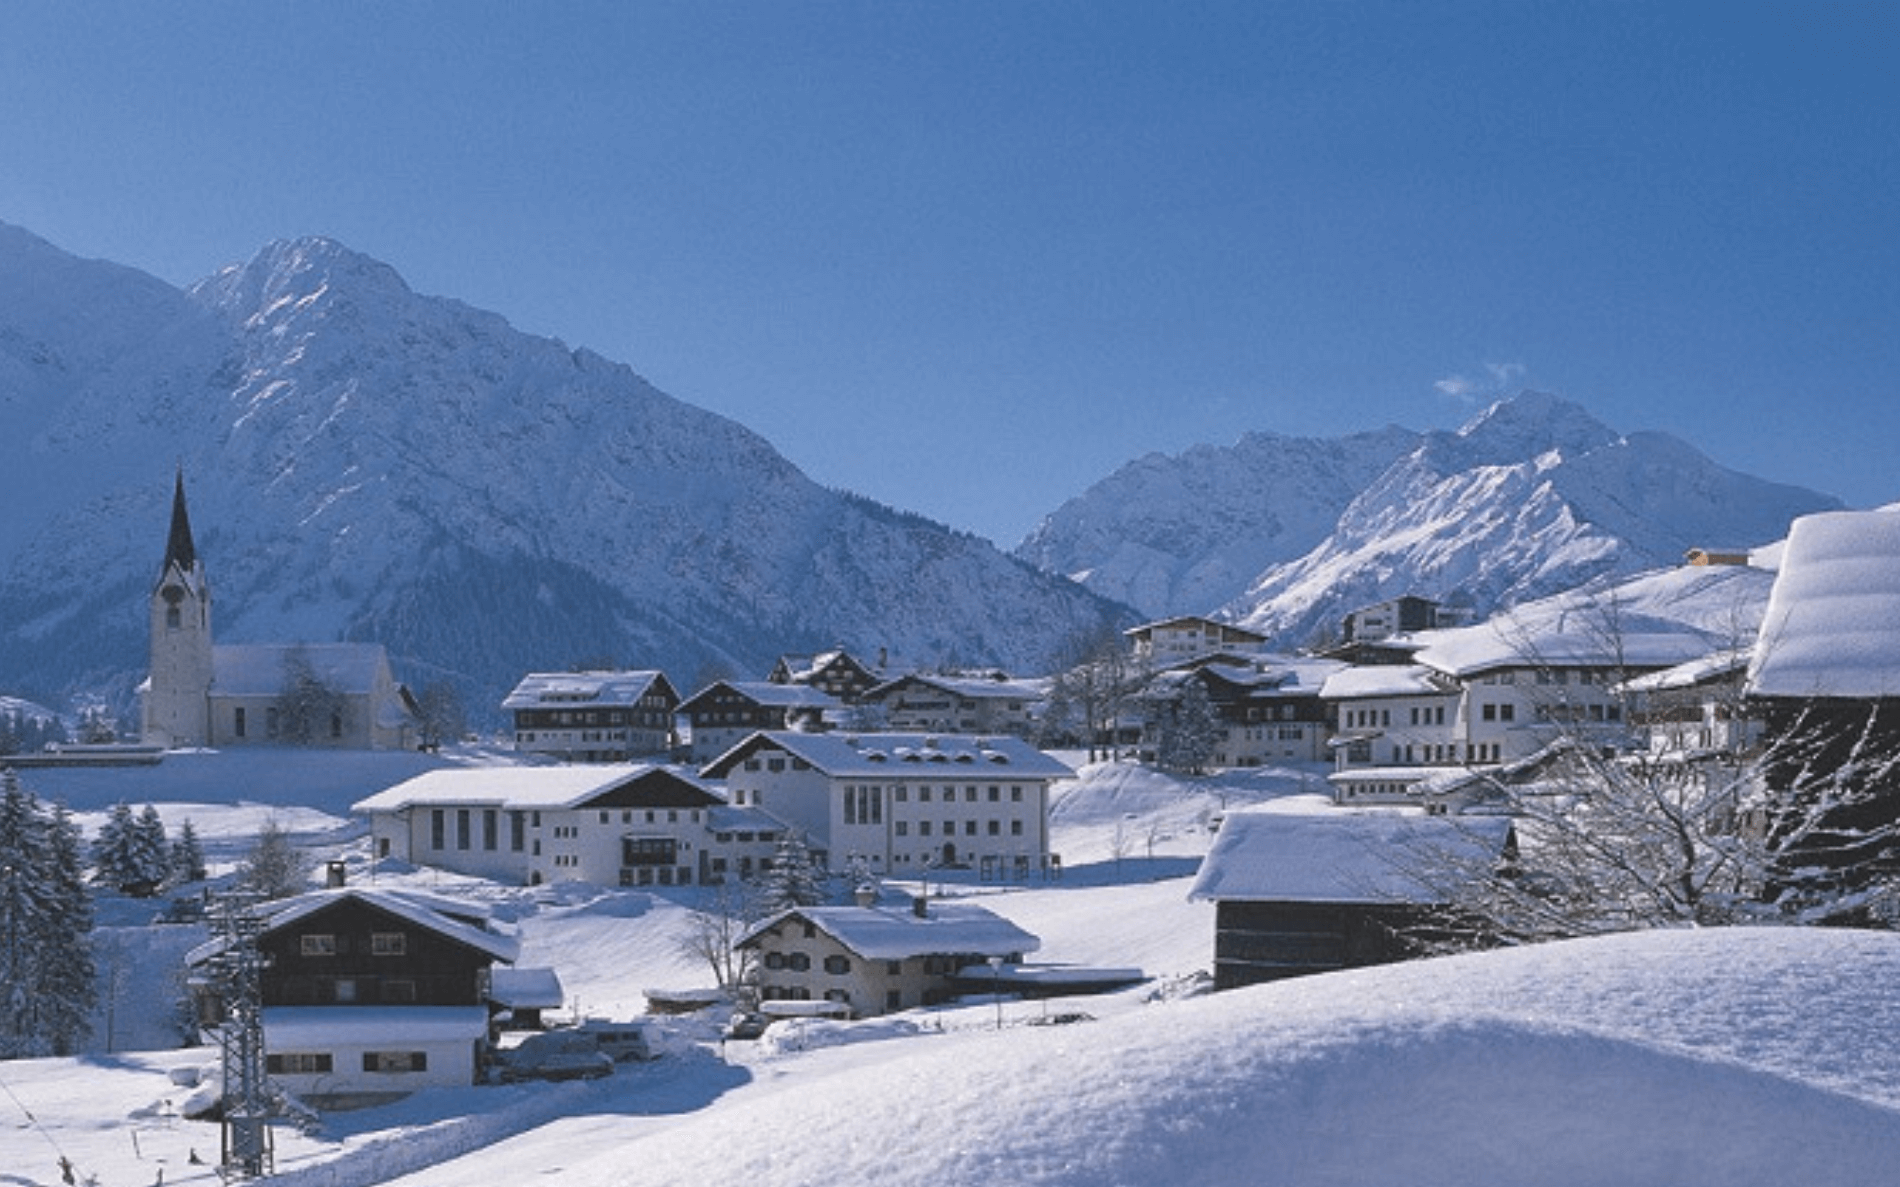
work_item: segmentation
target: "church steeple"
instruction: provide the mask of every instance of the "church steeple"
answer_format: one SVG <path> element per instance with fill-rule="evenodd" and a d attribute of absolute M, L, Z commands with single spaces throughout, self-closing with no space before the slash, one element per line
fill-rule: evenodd
<path fill-rule="evenodd" d="M 175 563 L 183 573 L 191 573 L 197 563 L 197 558 L 189 521 L 183 482 L 182 465 L 177 469 L 170 529 L 165 559 L 161 572 L 169 571 Z"/>

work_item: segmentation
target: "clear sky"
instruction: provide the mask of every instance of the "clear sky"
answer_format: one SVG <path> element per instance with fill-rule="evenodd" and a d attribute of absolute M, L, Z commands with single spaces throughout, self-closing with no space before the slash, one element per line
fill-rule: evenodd
<path fill-rule="evenodd" d="M 1900 11 L 1892 0 L 1676 3 L 947 0 L 942 4 L 671 1 L 99 3 L 10 0 L 0 7 L 0 216 L 66 248 L 188 283 L 279 238 L 322 233 L 394 265 L 418 291 L 455 297 L 632 366 L 665 391 L 755 428 L 816 479 L 1012 544 L 1061 502 L 1141 453 L 1231 442 L 1248 430 L 1324 436 L 1383 426 L 1455 427 L 1491 397 L 1527 386 L 1569 395 L 1617 429 L 1676 432 L 1731 467 L 1832 492 L 1858 507 L 1900 499 Z"/>

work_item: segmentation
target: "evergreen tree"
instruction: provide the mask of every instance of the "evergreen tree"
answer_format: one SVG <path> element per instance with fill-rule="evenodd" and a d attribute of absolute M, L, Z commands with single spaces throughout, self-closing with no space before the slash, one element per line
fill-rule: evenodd
<path fill-rule="evenodd" d="M 807 846 L 800 837 L 789 835 L 779 842 L 772 865 L 760 875 L 758 900 L 762 917 L 795 907 L 819 905 L 828 898 L 824 872 L 818 869 Z"/>
<path fill-rule="evenodd" d="M 171 843 L 169 857 L 169 881 L 175 885 L 204 881 L 208 874 L 202 846 L 191 820 L 187 818 L 181 824 L 176 836 Z"/>
<path fill-rule="evenodd" d="M 93 840 L 90 853 L 95 882 L 121 892 L 132 878 L 131 850 L 136 822 L 128 804 L 120 802 L 111 809 L 105 822 L 101 824 Z"/>
<path fill-rule="evenodd" d="M 34 797 L 20 785 L 15 773 L 9 768 L 0 771 L 0 890 L 0 1058 L 15 1058 L 42 1053 L 46 1048 L 38 1033 L 36 1001 L 40 973 L 38 955 L 50 906 L 44 856 L 47 852 L 45 819 Z"/>
<path fill-rule="evenodd" d="M 56 805 L 46 825 L 48 904 L 37 948 L 40 963 L 36 998 L 42 1012 L 40 1033 L 52 1055 L 72 1055 L 90 1031 L 90 1013 L 97 999 L 97 979 L 92 943 L 93 914 L 91 896 L 84 877 L 81 832 L 62 805 Z"/>
<path fill-rule="evenodd" d="M 157 893 L 170 879 L 170 858 L 166 834 L 162 819 L 154 806 L 147 803 L 137 818 L 128 836 L 127 855 L 131 879 L 126 888 L 141 896 Z"/>
<path fill-rule="evenodd" d="M 274 818 L 267 822 L 245 860 L 239 873 L 239 884 L 267 899 L 283 898 L 299 893 L 304 889 L 304 861 L 285 832 Z"/>

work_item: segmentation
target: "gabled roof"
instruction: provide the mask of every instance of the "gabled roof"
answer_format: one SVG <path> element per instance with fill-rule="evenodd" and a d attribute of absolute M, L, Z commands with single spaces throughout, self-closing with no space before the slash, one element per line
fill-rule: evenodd
<path fill-rule="evenodd" d="M 300 661 L 309 663 L 311 674 L 328 689 L 351 695 L 365 695 L 374 691 L 388 672 L 387 652 L 380 643 L 291 643 L 287 644 L 216 644 L 212 649 L 213 677 L 211 690 L 215 695 L 232 696 L 276 697 L 286 689 L 289 666 Z"/>
<path fill-rule="evenodd" d="M 1304 812 L 1246 809 L 1226 815 L 1190 892 L 1190 899 L 1211 900 L 1352 903 L 1433 903 L 1442 896 L 1417 876 L 1422 866 L 1495 859 L 1503 853 L 1512 824 L 1504 817 L 1428 815 L 1407 811 L 1380 812 L 1331 809 Z"/>
<path fill-rule="evenodd" d="M 793 731 L 763 731 L 753 734 L 702 769 L 702 777 L 721 778 L 753 754 L 767 748 L 783 750 L 831 778 L 875 778 L 914 773 L 914 769 L 983 771 L 992 777 L 1010 775 L 1028 779 L 1052 780 L 1073 777 L 1072 769 L 1015 736 L 906 733 L 804 733 Z"/>
<path fill-rule="evenodd" d="M 1421 665 L 1369 665 L 1346 668 L 1328 677 L 1321 690 L 1321 696 L 1328 700 L 1344 700 L 1378 697 L 1441 695 L 1456 691 L 1439 672 Z"/>
<path fill-rule="evenodd" d="M 700 702 L 710 700 L 723 690 L 760 706 L 777 708 L 823 710 L 844 707 L 841 701 L 819 689 L 803 684 L 786 684 L 767 681 L 739 681 L 719 680 L 699 691 L 678 706 L 678 712 L 689 716 L 708 707 Z"/>
<path fill-rule="evenodd" d="M 161 576 L 175 567 L 189 575 L 197 564 L 197 557 L 187 509 L 181 466 L 176 473 L 174 497 L 166 553 L 161 569 Z"/>
<path fill-rule="evenodd" d="M 1649 673 L 1622 683 L 1614 690 L 1620 693 L 1648 693 L 1688 689 L 1720 681 L 1743 672 L 1750 661 L 1751 648 L 1724 649 L 1672 667 Z"/>
<path fill-rule="evenodd" d="M 491 971 L 488 998 L 497 1005 L 512 1009 L 557 1009 L 566 1003 L 565 990 L 555 970 L 547 967 L 499 968 Z"/>
<path fill-rule="evenodd" d="M 353 901 L 398 918 L 506 963 L 512 963 L 519 955 L 519 942 L 515 937 L 497 934 L 471 921 L 479 909 L 459 904 L 460 912 L 454 916 L 441 909 L 441 899 L 376 888 L 348 887 L 320 890 L 262 905 L 260 909 L 266 916 L 263 934 L 275 933 L 295 923 Z M 192 950 L 186 957 L 187 964 L 196 965 L 224 950 L 227 942 L 219 938 Z"/>
<path fill-rule="evenodd" d="M 651 670 L 599 670 L 575 672 L 532 673 L 525 676 L 502 702 L 502 708 L 512 710 L 567 705 L 594 707 L 627 707 L 635 705 L 650 692 L 660 692 L 676 702 L 679 698 L 662 671 Z"/>
<path fill-rule="evenodd" d="M 1804 516 L 1793 523 L 1750 664 L 1747 688 L 1751 694 L 1768 697 L 1882 698 L 1900 696 L 1900 509 L 1865 512 L 1838 512 Z"/>
<path fill-rule="evenodd" d="M 352 805 L 353 813 L 397 812 L 420 806 L 481 806 L 501 809 L 554 810 L 594 807 L 637 808 L 703 808 L 723 805 L 725 801 L 686 772 L 653 764 L 581 764 L 556 766 L 443 767 L 394 785 Z"/>
<path fill-rule="evenodd" d="M 1179 616 L 1142 624 L 1124 630 L 1123 635 L 1132 638 L 1150 636 L 1158 630 L 1170 628 L 1194 628 L 1206 633 L 1211 632 L 1223 642 L 1247 642 L 1264 643 L 1268 636 L 1244 627 L 1199 616 Z"/>
<path fill-rule="evenodd" d="M 874 686 L 864 693 L 862 699 L 866 701 L 876 701 L 908 684 L 919 684 L 955 696 L 973 700 L 1041 700 L 1045 694 L 1041 686 L 1027 682 L 1003 679 L 933 675 L 910 673 Z"/>
<path fill-rule="evenodd" d="M 808 922 L 856 955 L 867 960 L 895 960 L 934 955 L 1010 956 L 1035 951 L 1041 946 L 1038 938 L 979 905 L 933 899 L 927 905 L 927 913 L 920 917 L 910 907 L 858 906 L 800 907 L 781 912 L 749 928 L 734 945 L 755 948 L 764 934 L 793 919 Z"/>

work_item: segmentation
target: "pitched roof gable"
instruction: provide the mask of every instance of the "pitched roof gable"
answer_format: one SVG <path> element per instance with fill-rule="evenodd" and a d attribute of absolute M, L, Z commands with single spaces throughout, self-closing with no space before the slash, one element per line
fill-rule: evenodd
<path fill-rule="evenodd" d="M 1035 951 L 1041 946 L 1038 938 L 1013 923 L 976 904 L 932 900 L 921 917 L 908 907 L 827 906 L 792 908 L 754 925 L 737 941 L 736 947 L 756 946 L 765 934 L 794 919 L 808 922 L 863 959 L 894 960 L 934 955 L 1010 956 Z"/>

